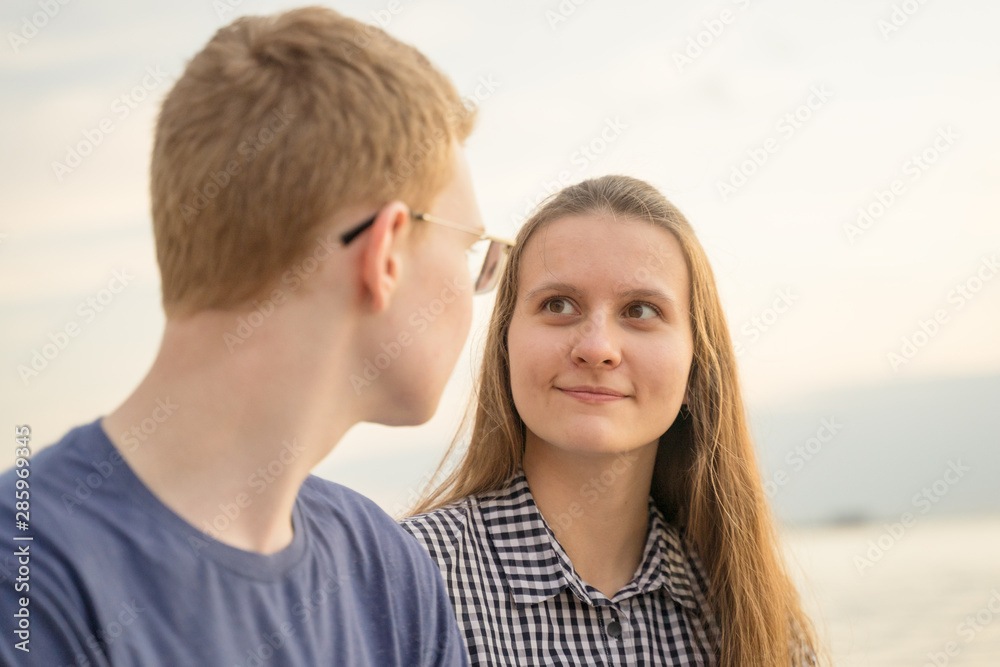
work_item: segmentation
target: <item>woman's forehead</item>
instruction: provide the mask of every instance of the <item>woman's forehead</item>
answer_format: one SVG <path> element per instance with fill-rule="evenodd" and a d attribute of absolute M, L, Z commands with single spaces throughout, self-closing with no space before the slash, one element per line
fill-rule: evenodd
<path fill-rule="evenodd" d="M 641 289 L 656 285 L 687 293 L 688 271 L 680 243 L 670 231 L 653 223 L 632 219 L 614 219 L 606 215 L 563 217 L 546 224 L 529 238 L 524 249 L 519 268 L 520 287 L 532 289 L 528 283 L 559 282 L 603 285 L 620 291 L 624 289 Z"/>

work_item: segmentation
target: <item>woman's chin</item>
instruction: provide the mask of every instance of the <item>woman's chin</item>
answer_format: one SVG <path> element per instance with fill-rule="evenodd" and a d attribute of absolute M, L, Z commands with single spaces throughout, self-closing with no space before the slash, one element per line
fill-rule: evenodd
<path fill-rule="evenodd" d="M 622 442 L 620 434 L 616 435 L 612 433 L 603 434 L 590 431 L 581 433 L 567 433 L 555 436 L 549 441 L 549 445 L 567 454 L 577 454 L 581 456 L 611 456 L 626 453 L 636 448 L 633 443 Z"/>

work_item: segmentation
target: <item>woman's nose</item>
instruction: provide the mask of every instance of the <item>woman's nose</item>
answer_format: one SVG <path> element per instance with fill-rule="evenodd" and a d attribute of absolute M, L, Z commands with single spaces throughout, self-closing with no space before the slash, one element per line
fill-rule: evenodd
<path fill-rule="evenodd" d="M 588 318 L 573 330 L 572 334 L 574 338 L 571 345 L 571 354 L 575 363 L 598 367 L 615 367 L 621 362 L 621 352 L 614 328 L 614 323 L 610 321 L 608 316 L 602 313 L 597 313 Z"/>

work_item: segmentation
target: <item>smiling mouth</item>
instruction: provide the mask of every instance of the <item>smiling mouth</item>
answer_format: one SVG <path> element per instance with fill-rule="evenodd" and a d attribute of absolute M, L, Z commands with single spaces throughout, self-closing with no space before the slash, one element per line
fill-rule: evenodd
<path fill-rule="evenodd" d="M 609 403 L 627 398 L 627 396 L 621 393 L 611 389 L 599 387 L 577 387 L 565 388 L 557 387 L 558 390 L 570 397 L 586 403 Z"/>

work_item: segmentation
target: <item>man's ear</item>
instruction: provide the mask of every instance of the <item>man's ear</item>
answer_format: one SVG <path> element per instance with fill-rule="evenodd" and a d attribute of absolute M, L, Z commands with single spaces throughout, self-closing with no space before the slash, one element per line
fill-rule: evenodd
<path fill-rule="evenodd" d="M 372 312 L 381 312 L 387 308 L 392 295 L 398 287 L 401 273 L 401 260 L 399 240 L 405 235 L 411 220 L 409 209 L 403 202 L 394 201 L 383 206 L 377 215 L 372 227 L 359 240 L 365 239 L 361 262 L 362 287 L 370 298 Z"/>

